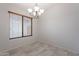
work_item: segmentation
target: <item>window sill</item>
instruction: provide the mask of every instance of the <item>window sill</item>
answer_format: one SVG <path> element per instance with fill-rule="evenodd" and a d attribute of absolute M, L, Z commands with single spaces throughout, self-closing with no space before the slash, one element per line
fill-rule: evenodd
<path fill-rule="evenodd" d="M 29 36 L 25 36 L 19 37 L 9 38 L 9 40 L 21 38 L 28 37 L 33 36 L 31 35 L 27 35 Z"/>

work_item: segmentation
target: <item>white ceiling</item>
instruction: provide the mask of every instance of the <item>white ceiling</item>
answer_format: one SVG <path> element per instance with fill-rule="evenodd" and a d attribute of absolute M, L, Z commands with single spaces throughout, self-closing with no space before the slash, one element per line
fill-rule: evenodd
<path fill-rule="evenodd" d="M 23 6 L 27 8 L 33 8 L 35 5 L 35 3 L 17 3 L 18 5 Z M 53 5 L 51 4 L 53 3 L 38 3 L 38 6 L 41 8 L 47 9 L 48 8 Z"/>

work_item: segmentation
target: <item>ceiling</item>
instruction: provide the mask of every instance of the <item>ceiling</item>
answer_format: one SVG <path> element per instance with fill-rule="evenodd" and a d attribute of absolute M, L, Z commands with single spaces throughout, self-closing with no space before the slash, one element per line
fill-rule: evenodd
<path fill-rule="evenodd" d="M 38 3 L 38 6 L 41 8 L 47 9 L 51 6 L 52 6 L 53 3 Z M 33 8 L 35 5 L 35 3 L 17 3 L 18 5 L 23 6 L 27 8 Z"/>

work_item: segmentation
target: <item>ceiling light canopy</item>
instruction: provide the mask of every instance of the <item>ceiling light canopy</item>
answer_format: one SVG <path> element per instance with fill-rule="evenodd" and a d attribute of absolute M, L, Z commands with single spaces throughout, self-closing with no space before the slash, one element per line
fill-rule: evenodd
<path fill-rule="evenodd" d="M 27 10 L 30 15 L 36 17 L 37 18 L 42 14 L 44 13 L 44 9 L 40 9 L 42 8 L 38 7 L 38 4 L 35 4 L 35 5 L 33 9 L 29 8 Z"/>

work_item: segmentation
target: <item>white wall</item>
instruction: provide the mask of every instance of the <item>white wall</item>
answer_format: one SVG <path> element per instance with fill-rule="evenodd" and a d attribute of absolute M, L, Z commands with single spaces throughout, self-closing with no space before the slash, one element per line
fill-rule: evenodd
<path fill-rule="evenodd" d="M 52 43 L 54 43 L 60 46 L 71 50 L 72 51 L 79 53 L 79 4 L 70 4 L 64 3 L 66 4 L 52 4 L 51 8 L 44 13 L 40 18 L 38 22 L 38 28 L 39 36 L 39 40 L 42 41 Z"/>
<path fill-rule="evenodd" d="M 36 41 L 37 37 L 37 22 L 34 18 L 33 23 L 33 36 L 21 38 L 10 40 L 9 39 L 9 31 L 10 29 L 9 28 L 10 24 L 9 26 L 10 22 L 9 24 L 10 20 L 9 22 L 9 16 L 8 11 L 12 11 L 18 13 L 25 14 L 23 15 L 28 15 L 26 11 L 26 7 L 22 6 L 19 6 L 19 4 L 0 4 L 0 50 L 11 49 L 11 48 L 15 48 L 21 45 L 25 44 L 29 44 L 35 41 Z"/>

